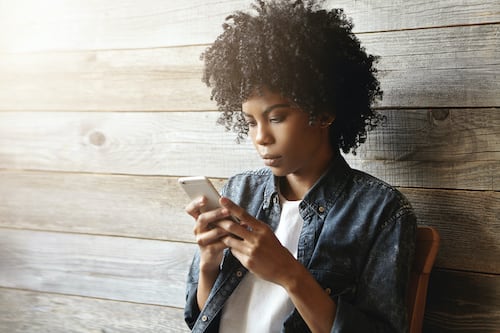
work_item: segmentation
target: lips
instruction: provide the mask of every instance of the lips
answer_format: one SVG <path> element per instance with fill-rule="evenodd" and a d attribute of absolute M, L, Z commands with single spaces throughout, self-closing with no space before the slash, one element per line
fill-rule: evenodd
<path fill-rule="evenodd" d="M 266 155 L 262 155 L 261 157 L 265 165 L 270 167 L 277 166 L 282 158 L 283 157 L 279 155 L 265 154 Z"/>

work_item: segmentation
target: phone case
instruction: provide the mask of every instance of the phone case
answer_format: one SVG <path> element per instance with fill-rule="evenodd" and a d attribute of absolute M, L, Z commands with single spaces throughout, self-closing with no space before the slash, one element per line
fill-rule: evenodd
<path fill-rule="evenodd" d="M 204 195 L 207 199 L 207 203 L 205 211 L 209 211 L 220 207 L 219 202 L 220 195 L 208 178 L 201 176 L 196 176 L 194 177 L 187 177 L 179 178 L 178 181 L 180 185 L 192 200 L 200 198 Z"/>

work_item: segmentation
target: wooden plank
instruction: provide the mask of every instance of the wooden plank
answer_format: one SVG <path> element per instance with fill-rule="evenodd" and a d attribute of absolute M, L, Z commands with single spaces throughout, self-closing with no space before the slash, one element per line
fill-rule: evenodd
<path fill-rule="evenodd" d="M 2 112 L 0 116 L 0 168 L 153 175 L 180 175 L 199 174 L 224 178 L 240 171 L 263 166 L 249 140 L 239 145 L 234 142 L 235 135 L 214 124 L 218 115 L 214 112 L 112 113 Z M 426 120 L 435 111 L 386 111 L 391 124 L 374 133 L 375 139 L 368 142 L 357 157 L 349 156 L 348 160 L 355 167 L 373 174 L 396 186 L 496 190 L 500 189 L 498 139 L 498 126 L 500 114 L 493 109 L 477 110 L 450 110 L 451 117 L 442 121 Z"/>
<path fill-rule="evenodd" d="M 252 1 L 246 0 L 213 0 L 209 1 L 195 0 L 184 2 L 154 0 L 136 1 L 131 0 L 85 1 L 81 0 L 64 3 L 57 1 L 47 1 L 42 5 L 35 0 L 2 1 L 0 9 L 0 31 L 4 32 L 0 37 L 0 50 L 14 52 L 49 50 L 129 48 L 141 48 L 208 43 L 213 41 L 222 30 L 221 26 L 225 17 L 236 10 L 247 9 Z M 425 27 L 478 24 L 500 21 L 499 6 L 495 0 L 463 0 L 458 6 L 455 0 L 417 0 L 410 3 L 401 0 L 388 2 L 376 1 L 330 0 L 325 3 L 326 8 L 337 7 L 344 8 L 347 15 L 353 18 L 356 32 L 362 32 L 413 29 Z"/>
<path fill-rule="evenodd" d="M 381 114 L 386 118 L 385 122 L 373 131 L 369 133 L 367 141 L 358 151 L 359 159 L 376 160 L 446 161 L 500 161 L 500 109 L 490 108 L 492 109 L 440 109 L 398 110 L 380 110 Z"/>
<path fill-rule="evenodd" d="M 210 91 L 201 81 L 202 63 L 198 57 L 206 47 L 200 46 L 190 47 L 136 50 L 47 53 L 13 54 L 0 54 L 0 110 L 68 110 L 95 111 L 112 110 L 116 111 L 157 110 L 216 110 L 215 104 L 210 101 Z"/>
<path fill-rule="evenodd" d="M 176 1 L 148 0 L 138 2 L 133 0 L 110 0 L 105 2 L 94 0 L 75 0 L 68 4 L 64 4 L 59 1 L 49 1 L 42 7 L 39 2 L 32 0 L 4 1 L 0 19 L 0 30 L 9 32 L 0 36 L 0 51 L 17 52 L 49 50 L 140 48 L 151 48 L 176 45 L 184 45 L 206 43 L 215 39 L 222 30 L 221 26 L 225 17 L 237 9 L 249 7 L 249 0 L 214 0 L 208 1 L 192 0 L 188 2 Z M 9 37 L 14 34 L 16 38 Z"/>
<path fill-rule="evenodd" d="M 435 266 L 444 268 L 500 274 L 500 232 L 500 222 L 498 218 L 500 214 L 500 192 L 464 191 L 434 190 L 406 188 L 402 190 L 414 207 L 419 223 L 436 227 L 441 237 L 441 242 Z"/>
<path fill-rule="evenodd" d="M 353 168 L 367 172 L 395 186 L 410 187 L 436 188 L 457 189 L 484 190 L 498 190 L 500 185 L 499 178 L 500 166 L 498 161 L 471 162 L 467 161 L 463 162 L 403 161 L 397 161 L 363 160 L 349 157 L 347 160 Z"/>
<path fill-rule="evenodd" d="M 168 328 L 167 332 L 185 332 L 181 319 L 181 310 L 163 307 L 60 295 L 42 294 L 37 292 L 2 289 L 0 293 L 0 330 L 7 332 L 31 332 L 35 331 L 66 332 L 70 328 L 75 332 L 87 332 L 92 329 L 103 329 L 115 332 L 128 332 L 132 330 L 144 332 L 156 332 L 161 329 Z M 423 331 L 427 333 L 437 332 L 441 333 L 452 332 L 497 332 L 500 321 L 500 314 L 498 309 L 500 281 L 498 275 L 479 274 L 435 269 L 431 276 Z"/>
<path fill-rule="evenodd" d="M 183 207 L 189 200 L 179 189 L 175 178 L 165 177 L 150 177 L 31 172 L 1 171 L 0 179 L 0 227 L 129 237 L 146 238 L 172 241 L 195 242 L 192 233 L 193 222 L 189 216 L 183 212 Z M 439 230 L 442 240 L 436 266 L 453 269 L 500 273 L 500 263 L 497 259 L 500 255 L 500 223 L 497 218 L 500 214 L 500 192 L 467 191 L 402 188 L 403 192 L 413 204 L 419 223 L 435 226 Z M 220 188 L 224 180 L 216 180 L 215 185 Z"/>
<path fill-rule="evenodd" d="M 16 169 L 41 169 L 61 171 L 77 171 L 134 174 L 165 175 L 204 174 L 215 177 L 240 171 L 252 166 L 261 165 L 257 155 L 249 142 L 239 145 L 235 144 L 235 135 L 227 135 L 221 127 L 214 131 L 217 113 L 44 113 L 0 113 L 0 167 Z M 207 165 L 206 161 L 214 161 Z"/>
<path fill-rule="evenodd" d="M 143 332 L 156 332 L 162 329 L 171 332 L 183 332 L 187 330 L 183 327 L 181 310 L 172 308 L 59 295 L 43 294 L 37 292 L 0 289 L 0 329 L 4 332 L 30 332 L 43 330 L 53 332 L 68 332 L 68 327 L 73 332 L 87 332 L 93 329 L 120 332 L 138 331 Z M 496 305 L 499 303 L 499 277 L 494 275 L 482 275 L 473 273 L 436 270 L 431 275 L 424 327 L 424 332 L 428 333 L 437 332 L 441 333 L 452 332 L 496 332 L 500 321 L 500 314 Z"/>
<path fill-rule="evenodd" d="M 119 175 L 106 175 L 1 171 L 0 178 L 0 226 L 21 229 L 32 229 L 131 237 L 176 241 L 194 242 L 193 230 L 193 220 L 184 211 L 184 207 L 190 201 L 178 187 L 176 178 L 156 177 L 143 177 Z M 215 184 L 220 187 L 223 180 L 214 180 Z"/>
<path fill-rule="evenodd" d="M 378 31 L 385 31 L 461 25 L 481 24 L 494 22 L 498 22 L 500 18 L 500 6 L 498 2 L 494 0 L 474 1 L 469 0 L 458 3 L 453 0 L 441 0 L 437 1 L 429 0 L 419 0 L 415 1 L 395 0 L 391 1 L 375 0 L 360 1 L 352 0 L 326 0 L 325 6 L 329 8 L 343 8 L 345 12 L 348 16 L 352 17 L 354 25 L 354 31 L 358 33 Z"/>
<path fill-rule="evenodd" d="M 417 31 L 406 31 L 364 35 L 360 38 L 368 52 L 381 56 L 379 67 L 381 87 L 384 92 L 383 106 L 397 107 L 402 106 L 416 107 L 428 106 L 432 107 L 443 106 L 484 107 L 499 106 L 498 92 L 500 88 L 500 81 L 497 76 L 500 71 L 500 40 L 497 35 L 499 30 L 499 25 L 455 27 Z M 481 90 L 485 90 L 484 99 L 477 94 Z"/>
<path fill-rule="evenodd" d="M 183 310 L 178 308 L 121 302 L 82 297 L 52 294 L 0 288 L 0 331 L 12 333 L 46 332 L 57 333 L 119 332 L 123 333 L 136 332 L 167 332 L 172 333 L 189 332 L 187 325 L 183 322 Z"/>
<path fill-rule="evenodd" d="M 497 333 L 500 329 L 500 281 L 500 275 L 479 274 L 467 272 L 440 270 L 435 270 L 431 273 L 423 332 L 428 333 L 449 333 L 453 332 L 474 333 Z"/>
<path fill-rule="evenodd" d="M 119 50 L 53 53 L 0 54 L 0 110 L 35 110 L 144 111 L 215 110 L 215 104 L 209 100 L 210 93 L 201 81 L 202 64 L 199 57 L 205 46 L 132 50 Z M 361 39 L 368 52 L 380 55 L 379 69 L 381 85 L 385 92 L 383 101 L 378 105 L 385 108 L 434 107 L 491 107 L 500 106 L 500 85 L 499 74 L 500 42 L 497 37 L 499 25 L 462 27 L 366 34 Z"/>
<path fill-rule="evenodd" d="M 21 230 L 0 229 L 0 247 L 4 255 L 0 256 L 0 266 L 2 270 L 0 277 L 0 286 L 5 287 L 66 294 L 132 302 L 177 307 L 184 307 L 185 278 L 196 245 L 191 244 L 139 239 L 58 233 Z"/>

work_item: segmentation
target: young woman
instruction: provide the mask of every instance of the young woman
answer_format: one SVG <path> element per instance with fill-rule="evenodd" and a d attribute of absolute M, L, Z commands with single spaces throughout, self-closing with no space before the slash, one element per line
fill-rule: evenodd
<path fill-rule="evenodd" d="M 352 32 L 352 26 L 340 10 L 323 10 L 313 1 L 260 1 L 254 7 L 255 13 L 238 12 L 228 18 L 224 26 L 224 31 L 202 56 L 205 62 L 204 80 L 212 89 L 212 95 L 222 112 L 220 123 L 238 133 L 239 140 L 249 136 L 266 166 L 262 169 L 241 173 L 229 179 L 223 190 L 222 208 L 202 213 L 205 198 L 191 202 L 185 210 L 195 219 L 194 231 L 199 247 L 188 276 L 185 320 L 193 332 L 339 332 L 407 332 L 406 292 L 414 248 L 416 218 L 408 201 L 396 190 L 378 179 L 349 167 L 339 152 L 354 151 L 365 140 L 367 131 L 376 126 L 382 118 L 372 109 L 372 104 L 381 94 L 374 67 L 375 58 L 365 52 Z M 231 216 L 236 217 L 241 223 L 232 222 Z"/>

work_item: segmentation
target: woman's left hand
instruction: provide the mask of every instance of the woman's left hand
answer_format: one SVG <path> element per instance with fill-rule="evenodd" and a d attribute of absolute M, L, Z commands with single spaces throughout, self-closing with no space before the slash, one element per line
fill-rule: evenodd
<path fill-rule="evenodd" d="M 237 205 L 227 198 L 224 197 L 220 199 L 220 203 L 229 213 L 240 221 L 240 225 L 230 220 L 222 220 L 215 223 L 220 227 L 235 236 L 226 236 L 222 240 L 231 250 L 234 256 L 250 271 L 257 276 L 263 279 L 283 286 L 287 281 L 294 265 L 300 264 L 286 248 L 282 245 L 268 225 L 256 219 L 247 213 L 244 209 Z"/>

